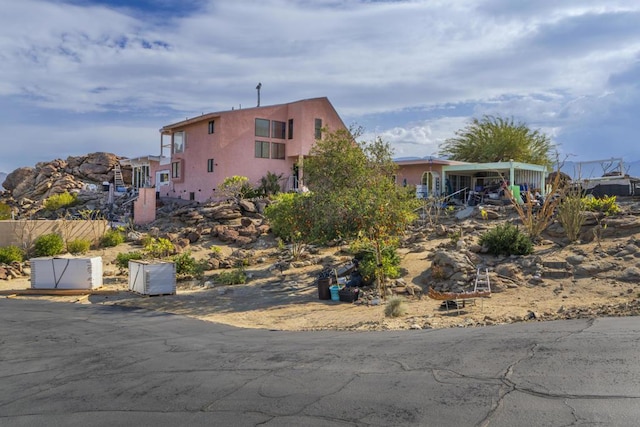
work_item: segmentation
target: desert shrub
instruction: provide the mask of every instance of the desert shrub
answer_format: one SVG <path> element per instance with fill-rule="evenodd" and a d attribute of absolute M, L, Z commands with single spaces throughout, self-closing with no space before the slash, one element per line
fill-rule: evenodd
<path fill-rule="evenodd" d="M 569 241 L 573 242 L 577 240 L 580 234 L 581 228 L 585 221 L 585 217 L 582 213 L 585 207 L 583 198 L 578 195 L 569 195 L 563 199 L 558 208 L 558 220 L 563 227 Z"/>
<path fill-rule="evenodd" d="M 175 249 L 173 243 L 169 240 L 165 238 L 152 238 L 149 243 L 144 246 L 144 251 L 152 258 L 163 258 L 168 256 L 172 254 Z"/>
<path fill-rule="evenodd" d="M 12 210 L 10 206 L 3 202 L 0 202 L 0 220 L 4 220 L 11 219 L 11 212 Z"/>
<path fill-rule="evenodd" d="M 523 233 L 515 226 L 508 223 L 499 225 L 483 234 L 480 238 L 480 244 L 487 247 L 489 253 L 496 255 L 525 255 L 533 252 L 533 244 L 529 236 Z"/>
<path fill-rule="evenodd" d="M 0 247 L 0 264 L 9 264 L 13 262 L 22 262 L 24 258 L 24 253 L 21 248 L 13 245 L 4 247 Z"/>
<path fill-rule="evenodd" d="M 75 204 L 77 200 L 77 194 L 66 192 L 55 195 L 53 195 L 46 199 L 44 203 L 44 209 L 48 211 L 54 211 L 61 208 L 71 206 Z"/>
<path fill-rule="evenodd" d="M 208 266 L 208 264 L 206 260 L 197 261 L 194 257 L 192 257 L 190 252 L 183 252 L 185 253 L 174 255 L 172 258 L 176 266 L 176 273 L 180 275 L 191 275 L 200 278 L 202 277 Z"/>
<path fill-rule="evenodd" d="M 107 229 L 101 240 L 101 245 L 104 247 L 114 247 L 120 244 L 124 243 L 125 239 L 124 233 L 117 229 Z"/>
<path fill-rule="evenodd" d="M 273 195 L 279 193 L 281 189 L 279 181 L 283 178 L 283 174 L 276 174 L 268 171 L 266 175 L 261 178 L 260 183 L 259 190 L 263 195 L 268 196 Z"/>
<path fill-rule="evenodd" d="M 362 276 L 363 280 L 366 284 L 372 284 L 376 277 L 376 269 L 380 268 L 378 275 L 379 278 L 381 273 L 384 277 L 391 278 L 396 278 L 400 276 L 400 267 L 401 259 L 397 252 L 396 245 L 387 245 L 382 247 L 380 252 L 381 254 L 380 266 L 376 261 L 376 252 L 372 241 L 365 239 L 357 239 L 350 246 L 351 251 L 359 262 L 358 269 Z"/>
<path fill-rule="evenodd" d="M 144 247 L 145 247 L 153 243 L 155 239 L 150 235 L 149 234 L 145 234 L 141 237 L 140 242 L 140 244 Z"/>
<path fill-rule="evenodd" d="M 260 192 L 252 188 L 247 177 L 243 176 L 232 176 L 224 179 L 222 184 L 218 187 L 218 191 L 224 196 L 231 199 L 241 199 L 257 197 Z"/>
<path fill-rule="evenodd" d="M 35 256 L 39 257 L 48 256 L 54 256 L 63 253 L 64 249 L 64 243 L 63 238 L 59 235 L 54 233 L 42 235 L 35 239 L 34 244 L 34 252 Z"/>
<path fill-rule="evenodd" d="M 139 251 L 134 251 L 126 253 L 118 253 L 115 260 L 115 265 L 122 271 L 128 269 L 130 259 L 131 260 L 139 260 L 144 259 L 144 254 Z"/>
<path fill-rule="evenodd" d="M 80 254 L 84 254 L 88 252 L 91 246 L 91 241 L 85 239 L 78 238 L 67 242 L 67 251 L 74 255 Z"/>
<path fill-rule="evenodd" d="M 601 198 L 597 198 L 591 195 L 582 199 L 586 210 L 596 212 L 601 212 L 607 215 L 613 215 L 619 213 L 620 209 L 618 205 L 616 200 L 616 196 L 605 196 Z"/>
<path fill-rule="evenodd" d="M 454 245 L 455 246 L 462 237 L 462 229 L 458 229 L 449 233 L 448 236 L 453 246 Z M 487 211 L 483 211 L 481 212 L 485 212 Z"/>
<path fill-rule="evenodd" d="M 245 273 L 244 268 L 240 267 L 229 271 L 224 271 L 220 273 L 217 277 L 218 282 L 224 285 L 229 285 L 242 284 L 246 283 L 247 278 Z"/>
<path fill-rule="evenodd" d="M 386 305 L 384 312 L 386 317 L 398 317 L 402 316 L 406 314 L 407 310 L 406 304 L 404 298 L 396 296 L 389 298 Z"/>

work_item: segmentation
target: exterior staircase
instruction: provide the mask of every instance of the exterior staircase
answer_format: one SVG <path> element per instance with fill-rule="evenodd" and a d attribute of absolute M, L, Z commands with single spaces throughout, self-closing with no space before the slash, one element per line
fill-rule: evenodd
<path fill-rule="evenodd" d="M 571 265 L 565 261 L 543 261 L 543 272 L 542 277 L 546 278 L 555 279 L 561 279 L 573 277 L 573 269 Z"/>

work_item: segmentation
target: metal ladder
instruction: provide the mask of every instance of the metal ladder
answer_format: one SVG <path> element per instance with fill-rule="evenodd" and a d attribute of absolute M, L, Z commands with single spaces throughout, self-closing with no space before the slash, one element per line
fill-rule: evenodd
<path fill-rule="evenodd" d="M 119 164 L 116 164 L 114 168 L 114 183 L 115 189 L 117 192 L 119 188 L 124 188 L 125 186 L 123 179 L 122 173 Z"/>
<path fill-rule="evenodd" d="M 488 270 L 486 267 L 482 273 L 479 266 L 477 269 L 474 288 L 474 292 L 479 291 L 487 291 L 491 292 L 490 280 Z"/>

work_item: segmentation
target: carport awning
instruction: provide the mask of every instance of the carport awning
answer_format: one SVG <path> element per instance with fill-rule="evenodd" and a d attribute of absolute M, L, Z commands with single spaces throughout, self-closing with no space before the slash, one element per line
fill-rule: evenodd
<path fill-rule="evenodd" d="M 533 184 L 540 189 L 542 195 L 545 195 L 545 179 L 547 172 L 547 166 L 516 162 L 493 162 L 489 163 L 472 163 L 457 165 L 442 166 L 443 180 L 446 180 L 446 176 L 458 174 L 465 175 L 473 175 L 479 172 L 494 172 L 502 174 L 509 177 L 509 182 L 516 185 L 525 184 Z"/>

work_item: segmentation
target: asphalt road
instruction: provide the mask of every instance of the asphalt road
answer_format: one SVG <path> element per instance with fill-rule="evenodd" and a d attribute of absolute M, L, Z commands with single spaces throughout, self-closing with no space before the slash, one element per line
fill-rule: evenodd
<path fill-rule="evenodd" d="M 381 332 L 314 332 L 302 333 L 237 329 L 173 315 L 114 307 L 0 299 L 0 426 L 440 426 L 640 426 L 640 318 L 624 318 L 531 323 L 480 328 Z"/>

